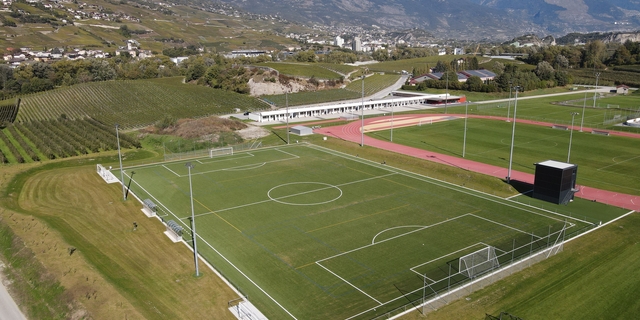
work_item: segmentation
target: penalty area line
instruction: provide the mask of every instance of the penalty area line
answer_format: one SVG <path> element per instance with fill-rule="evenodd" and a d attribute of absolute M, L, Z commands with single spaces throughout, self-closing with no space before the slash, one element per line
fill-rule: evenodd
<path fill-rule="evenodd" d="M 183 177 L 174 171 L 170 169 L 165 165 L 162 165 L 162 167 L 163 167 L 167 170 L 179 177 Z"/>
<path fill-rule="evenodd" d="M 365 295 L 380 305 L 384 305 L 382 303 L 356 286 L 352 284 L 348 281 L 336 274 L 318 262 L 315 263 L 317 264 L 324 269 L 338 278 L 347 284 Z"/>

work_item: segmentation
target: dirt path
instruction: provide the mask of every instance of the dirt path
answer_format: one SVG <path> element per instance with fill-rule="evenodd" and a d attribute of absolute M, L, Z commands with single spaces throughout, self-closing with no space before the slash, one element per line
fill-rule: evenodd
<path fill-rule="evenodd" d="M 508 169 L 429 151 L 397 144 L 372 138 L 364 135 L 364 144 L 370 146 L 435 162 L 504 179 L 508 173 Z M 600 202 L 640 212 L 640 197 L 632 195 L 625 194 L 583 186 L 579 186 L 580 191 L 576 193 L 577 197 Z M 361 143 L 360 121 L 355 121 L 346 125 L 316 129 L 314 132 L 320 134 L 358 143 Z M 365 132 L 386 129 L 378 124 L 386 122 L 390 124 L 390 116 L 365 119 Z M 534 175 L 527 173 L 512 170 L 511 179 L 531 184 L 534 182 Z M 414 125 L 421 121 L 425 121 L 425 115 L 403 115 L 404 121 L 408 118 L 414 118 Z M 517 123 L 526 123 L 538 125 L 552 126 L 552 123 L 523 120 L 517 120 Z M 636 138 L 640 139 L 640 134 L 613 132 L 609 134 Z M 500 120 L 504 121 L 505 117 L 473 116 L 468 117 Z M 451 114 L 450 117 L 464 117 L 464 115 Z M 592 132 L 592 128 L 583 128 L 583 131 Z M 443 115 L 433 115 L 440 119 Z"/>

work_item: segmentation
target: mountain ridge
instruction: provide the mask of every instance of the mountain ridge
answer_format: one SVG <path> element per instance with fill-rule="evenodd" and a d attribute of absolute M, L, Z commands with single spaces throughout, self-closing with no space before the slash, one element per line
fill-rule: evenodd
<path fill-rule="evenodd" d="M 380 26 L 391 28 L 422 28 L 433 33 L 440 38 L 456 38 L 466 40 L 506 40 L 522 34 L 534 33 L 540 36 L 550 35 L 559 36 L 574 32 L 584 32 L 636 31 L 640 29 L 640 1 L 636 0 L 398 0 L 326 0 L 321 3 L 309 0 L 215 0 L 231 4 L 250 12 L 279 15 L 288 20 L 309 24 L 317 23 L 335 26 L 341 25 Z"/>

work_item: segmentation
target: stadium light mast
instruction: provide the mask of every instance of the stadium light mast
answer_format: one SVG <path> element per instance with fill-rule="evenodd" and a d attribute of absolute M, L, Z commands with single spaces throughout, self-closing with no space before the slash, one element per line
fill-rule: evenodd
<path fill-rule="evenodd" d="M 515 131 L 516 119 L 517 107 L 517 103 L 518 91 L 522 88 L 518 86 L 516 86 L 512 88 L 515 89 L 514 113 L 513 116 L 512 134 L 509 161 L 508 172 L 508 174 L 505 181 L 510 184 L 512 167 L 513 157 L 514 143 Z"/>
<path fill-rule="evenodd" d="M 506 122 L 509 122 L 510 120 L 510 107 L 512 95 L 512 92 L 513 80 L 510 80 L 509 83 L 509 88 L 510 90 L 508 104 L 508 112 Z"/>
<path fill-rule="evenodd" d="M 582 116 L 580 128 L 580 132 L 584 132 L 583 131 L 584 115 L 586 106 L 587 95 L 587 91 L 585 88 L 585 95 L 583 103 Z"/>
<path fill-rule="evenodd" d="M 465 123 L 463 139 L 463 148 L 462 155 L 463 159 L 465 157 L 466 145 L 467 128 L 468 108 L 468 101 L 465 101 Z"/>
<path fill-rule="evenodd" d="M 189 186 L 190 193 L 191 213 L 192 234 L 193 242 L 194 258 L 196 277 L 200 276 L 199 275 L 198 260 L 197 241 L 196 243 L 197 237 L 195 219 L 194 211 L 193 196 L 192 185 L 191 174 L 191 170 L 195 166 L 190 162 L 188 162 L 184 165 L 188 168 Z"/>
<path fill-rule="evenodd" d="M 122 162 L 121 150 L 120 146 L 119 135 L 119 124 L 116 123 L 115 126 L 117 139 L 117 143 L 119 159 L 120 171 L 122 187 L 123 196 L 123 200 L 126 201 L 127 199 L 126 190 L 125 192 L 124 178 Z"/>
<path fill-rule="evenodd" d="M 288 91 L 285 91 L 286 103 L 286 119 L 287 141 L 287 145 L 291 144 L 290 143 L 289 132 L 289 115 L 288 96 Z"/>
<path fill-rule="evenodd" d="M 596 79 L 596 83 L 594 92 L 593 103 L 593 107 L 595 110 L 596 106 L 596 99 L 598 87 L 598 81 L 600 74 L 600 72 L 596 72 L 598 73 L 595 73 Z"/>
<path fill-rule="evenodd" d="M 568 151 L 567 162 L 568 164 L 570 160 L 571 147 L 572 143 L 572 139 L 573 127 L 575 115 L 576 115 L 580 114 L 577 112 L 573 112 L 571 113 L 572 117 L 571 126 L 570 131 L 570 135 Z"/>
<path fill-rule="evenodd" d="M 364 81 L 365 77 L 364 73 L 361 77 L 362 83 L 362 89 L 361 108 L 361 145 L 363 148 L 364 144 Z"/>
<path fill-rule="evenodd" d="M 444 71 L 446 72 L 446 85 L 445 102 L 445 114 L 447 114 L 448 98 L 448 83 L 449 79 L 448 75 L 448 71 Z"/>
<path fill-rule="evenodd" d="M 392 97 L 391 104 L 391 125 L 390 140 L 392 143 L 393 139 L 393 128 L 394 106 L 394 102 Z M 392 96 L 393 98 L 393 94 L 392 92 Z"/>

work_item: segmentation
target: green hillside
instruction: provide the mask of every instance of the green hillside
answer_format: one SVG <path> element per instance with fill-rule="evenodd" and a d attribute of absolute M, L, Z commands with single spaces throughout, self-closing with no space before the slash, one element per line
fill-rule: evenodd
<path fill-rule="evenodd" d="M 202 9 L 176 4 L 164 4 L 142 1 L 115 1 L 89 0 L 80 2 L 66 2 L 52 3 L 52 8 L 45 8 L 43 3 L 30 4 L 22 2 L 13 2 L 7 11 L 0 12 L 0 33 L 5 34 L 0 39 L 0 52 L 12 48 L 28 47 L 38 50 L 55 47 L 101 49 L 112 52 L 119 46 L 123 46 L 126 39 L 136 39 L 141 45 L 141 49 L 150 50 L 161 53 L 163 49 L 191 44 L 203 47 L 210 51 L 229 51 L 237 49 L 256 48 L 270 50 L 281 49 L 296 43 L 292 40 L 265 30 L 270 29 L 288 30 L 291 26 L 281 21 L 255 19 L 250 16 L 234 16 L 210 12 L 215 4 L 203 5 Z M 128 35 L 120 31 L 123 25 L 131 31 Z M 94 14 L 104 16 L 100 19 L 94 18 Z"/>
<path fill-rule="evenodd" d="M 24 122 L 38 120 L 57 119 L 64 114 L 67 118 L 74 119 L 90 117 L 107 125 L 118 123 L 125 129 L 144 126 L 152 124 L 168 115 L 176 119 L 233 113 L 238 109 L 242 111 L 264 109 L 269 106 L 249 96 L 226 91 L 182 83 L 180 78 L 166 78 L 154 80 L 133 80 L 98 82 L 82 84 L 30 95 L 23 97 L 17 120 Z"/>

